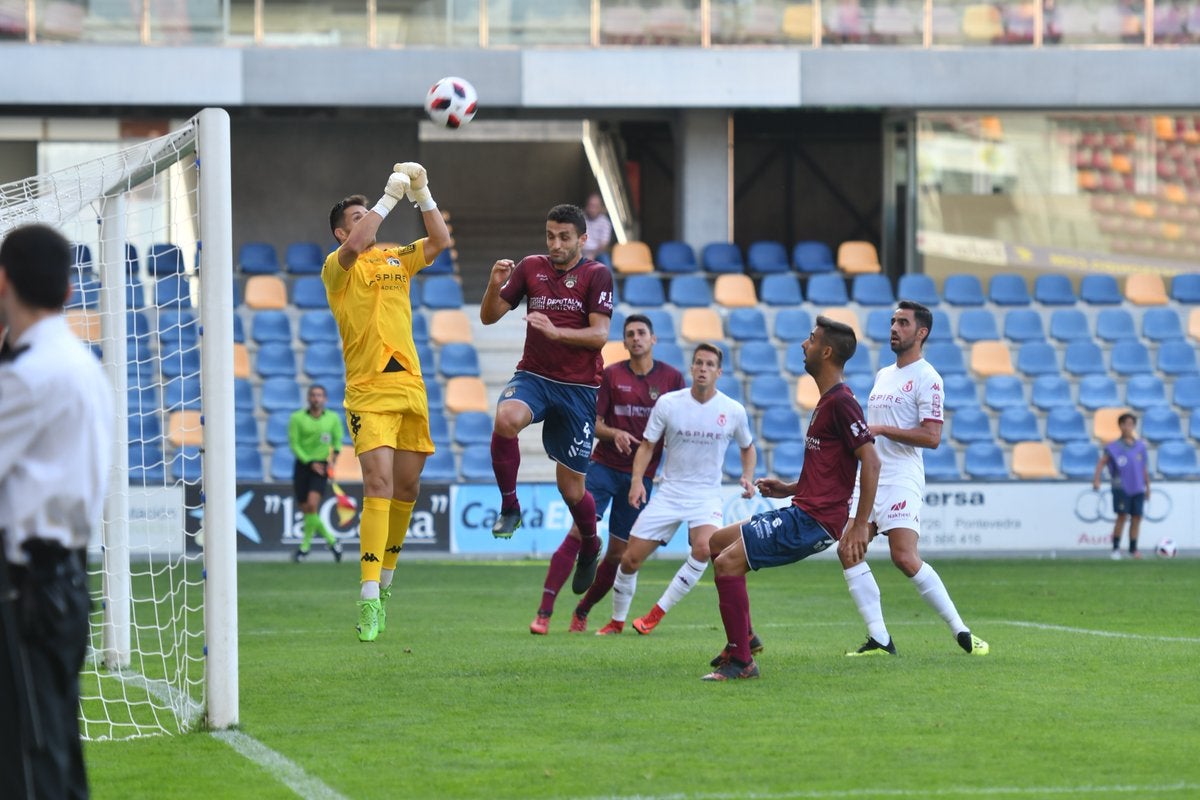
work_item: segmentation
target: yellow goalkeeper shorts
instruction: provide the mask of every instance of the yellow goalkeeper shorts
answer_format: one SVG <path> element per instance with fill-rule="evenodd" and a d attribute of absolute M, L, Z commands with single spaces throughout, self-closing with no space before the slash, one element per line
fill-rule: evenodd
<path fill-rule="evenodd" d="M 394 449 L 422 453 L 433 453 L 435 448 L 430 435 L 429 422 L 427 414 L 415 413 L 355 411 L 347 409 L 346 416 L 356 455 L 360 455 L 380 447 L 389 447 Z"/>

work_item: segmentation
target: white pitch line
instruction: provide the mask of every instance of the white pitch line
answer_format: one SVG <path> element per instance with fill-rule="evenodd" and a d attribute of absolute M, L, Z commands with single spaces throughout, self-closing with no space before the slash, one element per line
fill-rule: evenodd
<path fill-rule="evenodd" d="M 584 800 L 835 800 L 839 798 L 978 797 L 1077 795 L 1093 796 L 1103 794 L 1163 794 L 1194 791 L 1200 789 L 1200 784 L 1180 782 L 1175 784 L 1054 787 L 962 787 L 943 789 L 865 789 L 800 791 L 781 793 L 715 793 L 651 795 L 613 795 L 587 798 Z"/>
<path fill-rule="evenodd" d="M 1200 637 L 1173 637 L 1137 634 L 1089 629 L 1042 623 L 1014 620 L 992 620 L 989 624 L 999 624 L 1061 632 L 1115 638 L 1153 641 L 1200 644 Z"/>
<path fill-rule="evenodd" d="M 250 736 L 239 731 L 213 731 L 211 735 L 229 746 L 241 755 L 262 768 L 274 778 L 285 785 L 305 800 L 346 800 L 346 798 L 325 784 L 321 780 L 306 773 L 299 765 Z"/>

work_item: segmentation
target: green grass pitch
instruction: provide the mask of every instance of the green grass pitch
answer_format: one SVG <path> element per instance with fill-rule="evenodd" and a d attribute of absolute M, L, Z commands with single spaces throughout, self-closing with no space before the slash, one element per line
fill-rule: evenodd
<path fill-rule="evenodd" d="M 968 657 L 904 578 L 888 562 L 873 562 L 898 658 L 846 659 L 842 654 L 866 637 L 836 563 L 820 559 L 749 576 L 755 628 L 765 641 L 760 680 L 712 685 L 698 680 L 723 642 L 711 573 L 648 637 L 566 634 L 574 597 L 566 586 L 547 637 L 531 637 L 527 627 L 537 605 L 546 562 L 401 562 L 388 630 L 375 644 L 359 644 L 354 635 L 357 564 L 322 563 L 318 552 L 312 563 L 240 563 L 240 730 L 304 771 L 307 782 L 292 790 L 272 763 L 256 763 L 205 732 L 86 745 L 94 798 L 490 798 L 920 798 L 925 797 L 1200 798 L 1200 560 L 933 560 L 968 624 L 992 645 L 989 657 Z M 641 574 L 631 617 L 645 612 L 665 587 L 678 563 L 650 562 Z M 592 632 L 608 620 L 608 598 L 592 612 Z"/>

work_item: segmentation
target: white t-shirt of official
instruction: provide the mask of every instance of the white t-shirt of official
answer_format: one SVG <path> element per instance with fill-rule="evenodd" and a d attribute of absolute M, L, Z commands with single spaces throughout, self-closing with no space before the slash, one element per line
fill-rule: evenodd
<path fill-rule="evenodd" d="M 642 438 L 651 442 L 664 441 L 664 454 L 658 471 L 662 479 L 658 492 L 719 492 L 722 480 L 722 470 L 727 448 L 732 441 L 744 449 L 754 442 L 745 407 L 737 401 L 718 391 L 706 402 L 701 403 L 694 398 L 689 387 L 660 396 L 654 406 Z"/>
<path fill-rule="evenodd" d="M 868 402 L 867 419 L 869 426 L 883 425 L 907 429 L 918 428 L 927 420 L 943 423 L 944 390 L 942 378 L 930 363 L 922 358 L 902 368 L 892 364 L 878 371 Z M 925 478 L 922 449 L 898 442 L 880 435 L 874 442 L 881 464 L 878 482 L 879 486 L 903 486 L 923 494 L 925 487 Z"/>

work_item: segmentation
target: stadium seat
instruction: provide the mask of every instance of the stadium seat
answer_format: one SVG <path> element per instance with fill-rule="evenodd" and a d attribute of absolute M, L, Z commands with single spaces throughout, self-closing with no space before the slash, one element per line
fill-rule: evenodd
<path fill-rule="evenodd" d="M 1033 379 L 1031 394 L 1031 405 L 1043 411 L 1049 411 L 1055 408 L 1074 406 L 1070 385 L 1066 380 L 1057 374 L 1051 375 L 1040 375 Z"/>
<path fill-rule="evenodd" d="M 145 307 L 144 292 L 142 284 L 136 278 L 131 278 L 126 287 L 126 306 L 130 309 L 139 309 Z"/>
<path fill-rule="evenodd" d="M 719 306 L 727 308 L 748 308 L 757 306 L 758 302 L 753 281 L 749 276 L 742 274 L 723 274 L 716 277 L 713 289 L 714 299 Z"/>
<path fill-rule="evenodd" d="M 446 275 L 453 274 L 455 270 L 455 265 L 453 251 L 449 249 L 444 249 L 435 257 L 433 262 L 421 270 L 421 274 L 426 275 Z"/>
<path fill-rule="evenodd" d="M 425 382 L 428 405 L 431 411 L 435 411 L 442 412 L 445 408 L 445 401 L 442 383 L 432 376 L 425 376 Z"/>
<path fill-rule="evenodd" d="M 414 312 L 423 305 L 423 290 L 424 280 L 414 278 L 411 282 L 409 287 L 410 295 L 410 304 Z"/>
<path fill-rule="evenodd" d="M 234 343 L 233 348 L 233 371 L 235 379 L 249 379 L 251 375 L 250 360 L 247 348 L 244 344 Z"/>
<path fill-rule="evenodd" d="M 251 316 L 251 337 L 254 342 L 260 345 L 271 343 L 285 343 L 290 344 L 292 340 L 292 333 L 290 320 L 286 312 L 272 309 L 259 311 Z"/>
<path fill-rule="evenodd" d="M 792 400 L 787 381 L 779 375 L 762 374 L 754 376 L 750 381 L 748 391 L 748 398 L 751 405 L 761 410 L 777 406 L 791 407 Z"/>
<path fill-rule="evenodd" d="M 966 372 L 962 351 L 958 346 L 947 342 L 933 342 L 926 345 L 925 350 L 925 358 L 944 378 L 950 375 L 965 374 Z"/>
<path fill-rule="evenodd" d="M 303 359 L 303 369 L 306 376 L 317 382 L 330 379 L 343 380 L 345 372 L 342 357 L 342 351 L 339 345 L 328 343 L 314 343 L 306 348 Z"/>
<path fill-rule="evenodd" d="M 301 407 L 303 400 L 299 386 L 293 378 L 287 377 L 264 379 L 261 391 L 261 402 L 263 410 L 267 412 L 290 410 L 294 411 Z"/>
<path fill-rule="evenodd" d="M 173 447 L 200 446 L 203 442 L 203 425 L 199 410 L 180 410 L 170 412 L 168 416 L 166 439 Z"/>
<path fill-rule="evenodd" d="M 686 308 L 682 312 L 680 320 L 680 335 L 683 340 L 689 343 L 708 342 L 718 342 L 724 338 L 724 332 L 722 320 L 717 311 L 712 308 Z"/>
<path fill-rule="evenodd" d="M 800 417 L 793 409 L 785 407 L 768 408 L 763 414 L 760 425 L 761 438 L 765 441 L 772 444 L 784 441 L 804 441 L 804 428 Z"/>
<path fill-rule="evenodd" d="M 736 342 L 755 341 L 765 341 L 769 338 L 765 318 L 761 310 L 757 308 L 740 308 L 731 310 L 726 320 L 729 338 Z"/>
<path fill-rule="evenodd" d="M 791 267 L 786 249 L 782 243 L 770 240 L 759 240 L 751 243 L 747 251 L 747 266 L 749 272 L 762 275 L 788 272 Z"/>
<path fill-rule="evenodd" d="M 954 441 L 962 443 L 978 442 L 983 441 L 990 442 L 994 441 L 990 421 L 987 414 L 977 406 L 964 406 L 953 412 L 951 420 L 951 436 Z"/>
<path fill-rule="evenodd" d="M 1094 413 L 1092 419 L 1092 437 L 1104 443 L 1110 442 L 1120 437 L 1120 431 L 1118 423 L 1118 419 L 1121 415 L 1130 411 L 1127 407 L 1108 407 L 1097 409 Z"/>
<path fill-rule="evenodd" d="M 852 278 L 851 299 L 862 306 L 893 306 L 896 301 L 890 282 L 887 277 L 881 274 L 857 274 Z"/>
<path fill-rule="evenodd" d="M 295 278 L 293 282 L 293 305 L 300 309 L 328 309 L 328 302 L 323 281 L 319 276 L 307 275 Z"/>
<path fill-rule="evenodd" d="M 131 443 L 128 448 L 129 481 L 133 484 L 162 484 L 165 480 L 165 468 L 161 447 L 156 443 L 152 442 L 136 443 Z"/>
<path fill-rule="evenodd" d="M 200 329 L 196 314 L 189 309 L 170 310 L 159 311 L 159 343 L 162 348 L 179 348 L 195 346 L 199 338 Z"/>
<path fill-rule="evenodd" d="M 1041 441 L 1042 437 L 1036 417 L 1027 406 L 1005 408 L 1000 412 L 998 422 L 998 435 L 1001 440 L 1007 443 L 1013 443 L 1027 441 Z"/>
<path fill-rule="evenodd" d="M 461 455 L 461 476 L 464 481 L 471 482 L 493 482 L 495 478 L 492 466 L 492 460 L 489 445 L 476 445 L 464 449 Z"/>
<path fill-rule="evenodd" d="M 680 346 L 673 342 L 660 342 L 655 346 L 654 353 L 655 360 L 668 364 L 683 373 L 686 378 L 688 371 L 686 363 L 690 362 L 691 349 L 686 357 Z M 727 356 L 728 350 L 721 341 L 711 342 L 709 343 L 719 346 Z M 726 368 L 731 364 L 731 360 L 726 357 L 723 362 Z"/>
<path fill-rule="evenodd" d="M 686 242 L 675 240 L 662 242 L 657 250 L 656 263 L 659 272 L 671 274 L 678 274 L 695 272 L 698 268 L 698 263 L 693 248 Z"/>
<path fill-rule="evenodd" d="M 249 380 L 243 379 L 235 379 L 234 384 L 234 396 L 235 412 L 253 412 L 256 408 L 256 403 L 253 385 Z"/>
<path fill-rule="evenodd" d="M 944 404 L 946 410 L 955 411 L 964 407 L 976 407 L 979 403 L 976 381 L 964 373 L 943 376 Z"/>
<path fill-rule="evenodd" d="M 1102 408 L 1116 406 L 1120 404 L 1116 382 L 1105 374 L 1083 376 L 1079 382 L 1078 400 L 1079 404 L 1086 409 L 1094 411 Z"/>
<path fill-rule="evenodd" d="M 805 360 L 802 341 L 795 341 L 788 344 L 784 355 L 784 368 L 789 374 L 797 376 L 806 375 Z"/>
<path fill-rule="evenodd" d="M 295 242 L 288 245 L 285 251 L 284 264 L 288 273 L 295 275 L 315 275 L 321 272 L 326 256 L 318 244 L 311 242 Z"/>
<path fill-rule="evenodd" d="M 1054 408 L 1047 414 L 1046 425 L 1046 437 L 1052 441 L 1060 444 L 1073 441 L 1089 441 L 1090 437 L 1083 414 L 1072 406 L 1060 406 Z"/>
<path fill-rule="evenodd" d="M 260 436 L 257 421 L 252 411 L 235 411 L 234 427 L 235 439 L 235 444 L 239 446 L 257 446 L 260 440 Z"/>
<path fill-rule="evenodd" d="M 429 326 L 429 339 L 434 345 L 459 344 L 469 344 L 473 341 L 471 322 L 461 308 L 456 309 L 439 309 L 434 311 Z"/>
<path fill-rule="evenodd" d="M 798 306 L 803 300 L 799 281 L 796 275 L 789 273 L 778 273 L 776 274 L 768 274 L 763 277 L 760 289 L 761 302 L 769 306 L 785 307 Z"/>
<path fill-rule="evenodd" d="M 863 334 L 857 314 L 853 309 L 844 307 L 831 306 L 820 309 L 819 315 L 824 316 L 834 321 L 840 322 L 849 326 L 853 329 L 858 340 L 862 339 Z"/>
<path fill-rule="evenodd" d="M 146 255 L 146 267 L 149 275 L 155 277 L 167 275 L 178 275 L 185 272 L 184 260 L 182 252 L 178 246 L 167 243 L 158 243 L 150 246 Z"/>
<path fill-rule="evenodd" d="M 618 309 L 614 309 L 610 318 L 609 333 L 609 341 L 623 341 L 625 314 Z"/>
<path fill-rule="evenodd" d="M 1064 478 L 1079 480 L 1091 480 L 1094 475 L 1095 466 L 1099 458 L 1099 450 L 1094 444 L 1086 442 L 1069 442 L 1064 445 L 1060 454 L 1060 468 Z"/>
<path fill-rule="evenodd" d="M 452 484 L 456 482 L 458 477 L 453 454 L 449 448 L 442 448 L 427 457 L 421 473 L 422 483 L 437 483 Z"/>
<path fill-rule="evenodd" d="M 969 308 L 961 312 L 958 319 L 958 337 L 966 342 L 971 343 L 987 340 L 998 340 L 1000 336 L 996 320 L 991 311 L 987 309 Z"/>
<path fill-rule="evenodd" d="M 281 310 L 286 308 L 288 304 L 286 287 L 282 279 L 275 275 L 256 275 L 247 279 L 244 290 L 246 307 L 257 310 Z"/>
<path fill-rule="evenodd" d="M 1045 334 L 1041 315 L 1036 310 L 1020 308 L 1006 310 L 1004 318 L 1004 338 L 1014 342 L 1040 342 L 1045 340 Z"/>
<path fill-rule="evenodd" d="M 891 350 L 890 346 L 886 347 L 880 347 L 878 350 L 876 370 L 880 370 L 888 366 L 894 365 L 896 361 L 896 354 Z"/>
<path fill-rule="evenodd" d="M 188 308 L 192 307 L 191 294 L 191 286 L 190 279 L 185 275 L 167 275 L 155 280 L 155 304 L 161 308 L 170 307 Z"/>
<path fill-rule="evenodd" d="M 1073 376 L 1096 375 L 1104 374 L 1106 371 L 1103 354 L 1099 346 L 1090 340 L 1076 340 L 1068 343 L 1065 351 L 1063 366 L 1065 371 Z"/>
<path fill-rule="evenodd" d="M 1143 337 L 1152 342 L 1162 342 L 1184 338 L 1184 332 L 1182 322 L 1176 310 L 1172 308 L 1149 308 L 1143 313 L 1141 329 Z"/>
<path fill-rule="evenodd" d="M 1096 337 L 1108 343 L 1138 339 L 1133 319 L 1129 312 L 1122 308 L 1112 309 L 1106 308 L 1099 311 L 1096 318 Z"/>
<path fill-rule="evenodd" d="M 845 374 L 850 375 L 860 374 L 875 375 L 875 370 L 872 364 L 870 350 L 865 346 L 857 347 L 853 356 L 848 360 L 844 366 L 844 370 Z M 804 370 L 802 369 L 796 374 L 804 374 Z M 794 347 L 799 347 L 799 345 L 791 345 Z"/>
<path fill-rule="evenodd" d="M 160 369 L 164 378 L 173 378 L 181 376 L 198 376 L 200 371 L 200 352 L 198 346 L 192 345 L 182 348 L 168 348 L 160 351 Z"/>
<path fill-rule="evenodd" d="M 1190 413 L 1188 424 L 1188 434 L 1190 438 L 1200 440 L 1200 409 L 1195 409 Z"/>
<path fill-rule="evenodd" d="M 1152 372 L 1152 367 L 1148 349 L 1139 341 L 1120 341 L 1113 345 L 1110 355 L 1111 361 L 1111 369 L 1120 376 L 1126 376 Z"/>
<path fill-rule="evenodd" d="M 289 443 L 288 430 L 290 418 L 295 409 L 291 411 L 283 410 L 270 413 L 267 418 L 265 429 L 265 442 L 274 447 L 287 447 Z"/>
<path fill-rule="evenodd" d="M 1007 479 L 1009 474 L 1005 464 L 1003 451 L 994 443 L 990 442 L 977 442 L 970 444 L 965 448 L 964 459 L 964 471 L 970 478 L 985 480 L 1000 480 Z"/>
<path fill-rule="evenodd" d="M 448 412 L 456 414 L 471 411 L 481 411 L 486 412 L 490 410 L 486 387 L 482 380 L 477 377 L 466 376 L 449 378 L 445 384 L 445 407 Z"/>
<path fill-rule="evenodd" d="M 1031 304 L 1031 300 L 1025 280 L 1022 276 L 1015 274 L 1002 273 L 993 275 L 989 280 L 988 297 L 993 304 L 1000 306 L 1027 306 Z"/>
<path fill-rule="evenodd" d="M 260 346 L 256 355 L 256 369 L 259 375 L 264 378 L 281 377 L 294 377 L 296 373 L 295 357 L 289 343 L 271 342 Z"/>
<path fill-rule="evenodd" d="M 701 263 L 704 270 L 710 273 L 743 273 L 745 267 L 740 248 L 733 242 L 715 242 L 704 245 L 701 252 Z"/>
<path fill-rule="evenodd" d="M 479 376 L 480 370 L 477 352 L 472 344 L 453 343 L 441 347 L 438 363 L 438 373 L 445 378 Z"/>
<path fill-rule="evenodd" d="M 738 369 L 744 374 L 750 376 L 768 374 L 778 375 L 780 370 L 778 354 L 774 346 L 767 342 L 757 341 L 742 344 L 739 349 L 738 356 Z"/>
<path fill-rule="evenodd" d="M 454 427 L 454 443 L 464 447 L 472 445 L 490 445 L 493 425 L 491 417 L 485 412 L 466 412 L 456 416 Z"/>
<path fill-rule="evenodd" d="M 86 244 L 78 243 L 71 243 L 70 247 L 71 251 L 71 267 L 73 271 L 94 272 L 94 263 L 90 247 Z"/>
<path fill-rule="evenodd" d="M 1187 336 L 1193 340 L 1200 341 L 1200 308 L 1193 308 L 1189 313 L 1187 323 Z"/>
<path fill-rule="evenodd" d="M 637 309 L 654 308 L 661 307 L 665 302 L 665 296 L 662 280 L 656 275 L 646 275 L 634 274 L 625 279 L 622 287 L 623 299 L 625 303 Z"/>
<path fill-rule="evenodd" d="M 1125 280 L 1124 293 L 1126 299 L 1135 305 L 1142 306 L 1159 306 L 1169 303 L 1165 284 L 1163 279 L 1160 275 L 1148 273 L 1134 273 L 1127 276 Z"/>
<path fill-rule="evenodd" d="M 1155 374 L 1132 375 L 1126 383 L 1126 392 L 1125 403 L 1135 409 L 1142 410 L 1155 406 L 1162 406 L 1167 405 L 1166 391 L 1162 379 Z"/>
<path fill-rule="evenodd" d="M 279 270 L 279 265 L 276 250 L 271 244 L 264 242 L 246 242 L 239 248 L 238 261 L 238 267 L 241 272 L 248 275 L 261 274 L 276 274 Z"/>
<path fill-rule="evenodd" d="M 741 450 L 734 441 L 729 446 L 725 453 L 723 468 L 723 472 L 727 479 L 735 482 L 742 476 L 741 457 Z M 753 479 L 766 477 L 766 461 L 761 448 L 756 445 L 750 445 L 755 448 L 756 459 Z"/>
<path fill-rule="evenodd" d="M 865 413 L 874 381 L 874 375 L 859 374 L 846 376 L 844 381 L 851 390 Z M 809 381 L 812 377 L 807 375 L 800 378 L 800 383 L 807 383 L 806 377 Z M 803 406 L 807 409 L 815 406 L 815 400 L 809 405 Z M 797 396 L 800 397 L 800 389 L 798 385 Z M 815 381 L 812 389 L 816 391 Z"/>
<path fill-rule="evenodd" d="M 76 309 L 99 310 L 100 294 L 101 287 L 99 281 L 89 275 L 71 271 L 69 278 L 70 295 L 63 306 L 67 309 Z"/>
<path fill-rule="evenodd" d="M 1057 341 L 1067 343 L 1080 340 L 1090 340 L 1091 336 L 1086 315 L 1080 309 L 1057 309 L 1051 313 L 1049 335 Z"/>
<path fill-rule="evenodd" d="M 654 265 L 650 249 L 643 241 L 631 241 L 623 243 L 615 243 L 612 248 L 611 257 L 613 268 L 617 273 L 625 275 L 654 272 Z"/>
<path fill-rule="evenodd" d="M 1164 374 L 1170 376 L 1197 375 L 1197 360 L 1195 348 L 1187 342 L 1182 340 L 1164 341 L 1159 348 L 1157 355 L 1157 369 Z"/>
<path fill-rule="evenodd" d="M 955 448 L 946 443 L 935 449 L 921 448 L 923 460 L 926 481 L 956 481 L 962 479 L 958 466 Z"/>
<path fill-rule="evenodd" d="M 717 390 L 740 403 L 746 404 L 741 380 L 731 372 L 722 374 L 717 380 L 716 386 Z"/>
<path fill-rule="evenodd" d="M 810 411 L 816 406 L 820 399 L 820 392 L 814 378 L 808 374 L 802 374 L 797 378 L 794 401 L 796 406 L 805 411 Z M 853 379 L 864 376 L 845 376 L 848 386 Z M 854 391 L 854 386 L 849 387 Z M 859 399 L 857 393 L 855 399 Z"/>
<path fill-rule="evenodd" d="M 1155 444 L 1172 440 L 1183 439 L 1182 423 L 1178 414 L 1168 406 L 1154 406 L 1145 410 L 1141 423 L 1141 432 L 1143 437 L 1150 442 Z"/>
<path fill-rule="evenodd" d="M 993 340 L 989 341 L 977 341 L 971 345 L 971 371 L 983 377 L 995 375 L 1011 375 L 1015 373 L 1009 349 L 1003 342 Z"/>
<path fill-rule="evenodd" d="M 184 447 L 177 451 L 171 460 L 169 473 L 174 480 L 191 483 L 201 480 L 202 464 L 202 454 L 199 447 Z"/>
<path fill-rule="evenodd" d="M 461 285 L 456 277 L 451 275 L 433 275 L 423 281 L 422 300 L 424 306 L 431 309 L 460 309 L 464 303 Z"/>
<path fill-rule="evenodd" d="M 1117 281 L 1113 276 L 1104 274 L 1087 274 L 1080 280 L 1080 298 L 1089 305 L 1119 305 L 1122 301 L 1122 296 L 1118 288 Z"/>
<path fill-rule="evenodd" d="M 1166 479 L 1184 479 L 1197 477 L 1200 472 L 1200 467 L 1197 463 L 1196 449 L 1193 443 L 1181 441 L 1168 441 L 1161 444 L 1157 449 L 1157 471 Z"/>
<path fill-rule="evenodd" d="M 1008 376 L 1001 375 L 987 378 L 984 389 L 984 402 L 987 407 L 996 410 L 1001 410 L 1011 407 L 1025 408 L 1024 385 L 1022 381 L 1014 376 Z"/>
<path fill-rule="evenodd" d="M 671 279 L 668 291 L 668 301 L 678 307 L 707 307 L 713 305 L 713 298 L 711 289 L 706 279 L 700 275 L 677 275 Z"/>
<path fill-rule="evenodd" d="M 808 280 L 805 293 L 810 303 L 828 306 L 845 306 L 849 301 L 845 278 L 839 273 L 813 274 Z"/>
<path fill-rule="evenodd" d="M 897 299 L 915 301 L 933 309 L 941 302 L 933 279 L 927 275 L 918 273 L 906 273 L 900 276 L 896 293 Z"/>
<path fill-rule="evenodd" d="M 83 309 L 70 309 L 65 312 L 65 317 L 68 327 L 75 336 L 85 342 L 98 342 L 102 340 L 101 321 L 100 313 Z"/>
<path fill-rule="evenodd" d="M 949 316 L 946 312 L 938 310 L 932 310 L 932 328 L 929 333 L 927 343 L 940 342 L 953 342 L 952 327 Z"/>
<path fill-rule="evenodd" d="M 331 409 L 340 414 L 344 412 L 345 382 L 340 376 L 331 376 L 320 382 L 314 382 L 314 384 L 319 383 L 326 389 L 327 401 L 327 408 Z M 436 380 L 429 383 L 436 385 Z"/>
<path fill-rule="evenodd" d="M 431 414 L 429 418 L 430 430 L 430 436 L 436 448 L 448 447 L 451 441 L 448 418 L 443 414 Z"/>
<path fill-rule="evenodd" d="M 1174 383 L 1172 395 L 1172 403 L 1181 408 L 1191 410 L 1200 408 L 1200 375 L 1193 374 L 1180 376 Z M 1200 438 L 1200 436 L 1194 436 L 1194 438 Z"/>
<path fill-rule="evenodd" d="M 655 338 L 661 343 L 674 342 L 676 337 L 675 317 L 671 312 L 660 308 L 646 309 L 637 311 L 650 319 Z"/>
<path fill-rule="evenodd" d="M 878 273 L 882 270 L 875 245 L 867 241 L 850 240 L 840 244 L 837 253 L 837 265 L 841 271 L 848 275 L 854 275 Z"/>
<path fill-rule="evenodd" d="M 808 338 L 812 330 L 812 319 L 806 310 L 800 308 L 785 308 L 778 311 L 775 316 L 774 323 L 774 337 L 785 342 L 798 342 Z"/>
<path fill-rule="evenodd" d="M 878 344 L 887 344 L 890 340 L 890 333 L 892 314 L 892 309 L 874 309 L 868 313 L 865 331 L 866 338 Z"/>
<path fill-rule="evenodd" d="M 1193 304 L 1200 303 L 1200 272 L 1176 274 L 1172 279 L 1170 293 L 1171 299 L 1182 304 Z"/>
<path fill-rule="evenodd" d="M 944 282 L 942 295 L 946 302 L 953 306 L 968 307 L 980 306 L 984 305 L 985 300 L 981 283 L 978 277 L 972 274 L 957 274 L 947 276 Z"/>
<path fill-rule="evenodd" d="M 804 442 L 780 442 L 773 447 L 771 453 L 771 472 L 778 477 L 789 480 L 799 475 L 803 468 L 805 449 Z"/>
<path fill-rule="evenodd" d="M 331 344 L 340 344 L 340 338 L 335 319 L 328 309 L 306 311 L 300 316 L 298 335 L 300 341 L 306 344 L 326 343 Z M 414 314 L 414 323 L 417 318 L 424 319 L 418 314 Z M 414 324 L 414 340 L 417 336 L 416 325 Z"/>
<path fill-rule="evenodd" d="M 1032 480 L 1057 479 L 1060 475 L 1054 464 L 1052 451 L 1048 445 L 1040 441 L 1023 441 L 1014 445 L 1013 450 L 1012 470 L 1017 479 Z"/>
<path fill-rule="evenodd" d="M 271 458 L 269 470 L 271 479 L 280 482 L 288 482 L 292 480 L 295 460 L 293 455 L 287 447 L 274 448 Z"/>
<path fill-rule="evenodd" d="M 836 270 L 832 250 L 824 242 L 816 241 L 800 241 L 794 247 L 792 253 L 793 264 L 796 271 L 809 274 L 814 273 L 832 272 Z"/>
<path fill-rule="evenodd" d="M 1048 306 L 1057 306 L 1074 305 L 1077 300 L 1070 280 L 1066 275 L 1050 274 L 1038 275 L 1035 281 L 1034 298 L 1038 303 Z"/>

